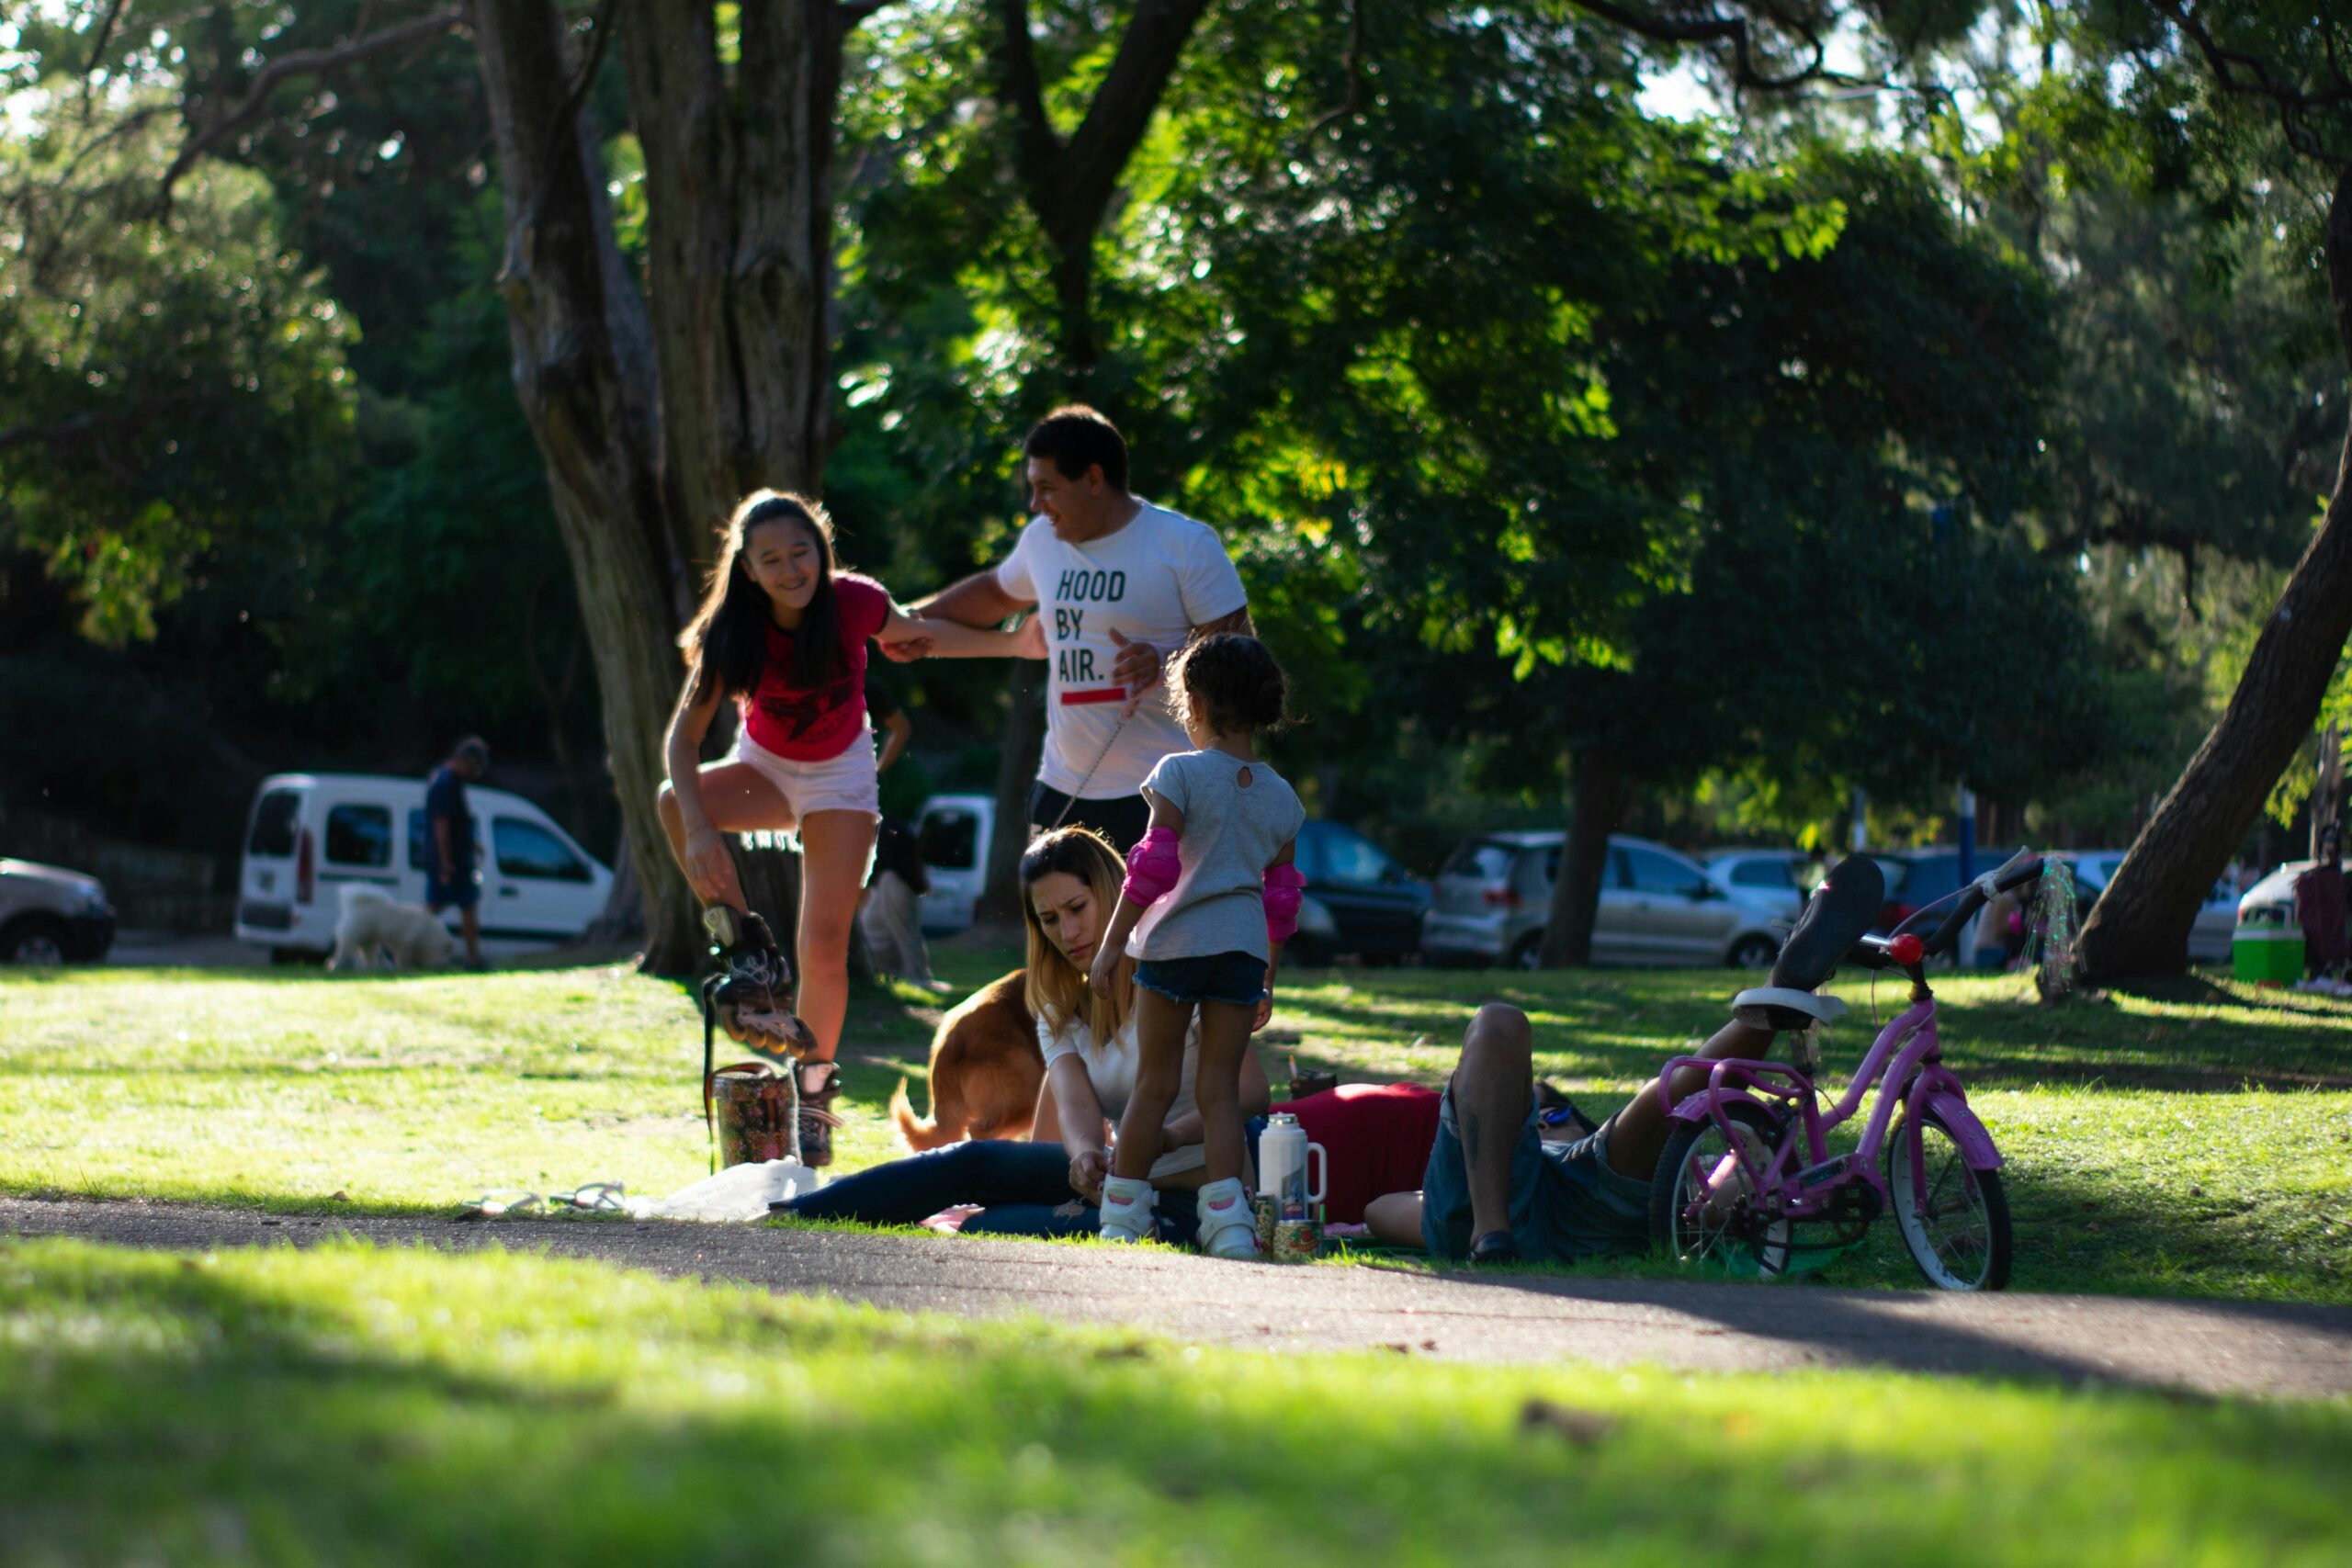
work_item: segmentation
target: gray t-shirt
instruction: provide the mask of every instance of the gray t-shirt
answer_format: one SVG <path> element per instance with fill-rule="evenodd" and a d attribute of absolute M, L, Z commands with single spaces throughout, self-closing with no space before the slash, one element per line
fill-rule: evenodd
<path fill-rule="evenodd" d="M 1142 786 L 1184 815 L 1179 847 L 1181 873 L 1174 889 L 1152 906 L 1138 922 L 1127 952 L 1142 959 L 1165 960 L 1242 952 L 1264 961 L 1269 955 L 1262 884 L 1263 872 L 1303 826 L 1305 811 L 1293 788 L 1262 761 L 1248 762 L 1215 750 L 1171 753 L 1155 767 Z"/>

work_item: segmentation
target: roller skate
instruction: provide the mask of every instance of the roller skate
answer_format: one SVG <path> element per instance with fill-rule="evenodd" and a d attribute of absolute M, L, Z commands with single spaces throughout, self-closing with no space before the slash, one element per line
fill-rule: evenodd
<path fill-rule="evenodd" d="M 714 955 L 725 964 L 726 973 L 714 987 L 711 998 L 720 1029 L 752 1055 L 786 1072 L 815 1044 L 809 1030 L 787 1007 L 792 971 L 762 917 L 715 904 L 704 911 L 704 923 L 712 942 Z"/>

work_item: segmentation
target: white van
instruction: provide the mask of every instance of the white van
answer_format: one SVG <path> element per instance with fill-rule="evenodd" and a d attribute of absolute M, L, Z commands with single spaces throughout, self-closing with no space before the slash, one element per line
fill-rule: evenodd
<path fill-rule="evenodd" d="M 332 951 L 340 908 L 339 886 L 356 882 L 376 886 L 401 904 L 424 903 L 427 856 L 424 779 L 338 773 L 271 775 L 260 785 L 246 832 L 234 932 L 239 940 L 269 947 L 277 956 L 323 955 Z M 575 842 L 534 803 L 505 791 L 468 785 L 481 876 L 481 936 L 485 955 L 510 956 L 576 940 L 604 909 L 613 874 Z M 443 919 L 455 931 L 459 911 L 450 908 Z"/>
<path fill-rule="evenodd" d="M 994 828 L 996 806 L 992 795 L 975 794 L 947 794 L 930 796 L 917 815 L 916 831 L 932 887 L 920 902 L 921 927 L 927 935 L 947 935 L 966 931 L 973 923 L 976 905 L 986 881 L 988 852 Z"/>

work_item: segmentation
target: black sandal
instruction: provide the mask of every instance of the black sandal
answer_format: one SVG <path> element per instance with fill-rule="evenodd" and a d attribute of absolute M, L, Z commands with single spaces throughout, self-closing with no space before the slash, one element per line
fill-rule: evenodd
<path fill-rule="evenodd" d="M 1494 1230 L 1478 1236 L 1468 1253 L 1467 1262 L 1478 1266 L 1518 1263 L 1524 1260 L 1511 1233 L 1507 1230 Z"/>

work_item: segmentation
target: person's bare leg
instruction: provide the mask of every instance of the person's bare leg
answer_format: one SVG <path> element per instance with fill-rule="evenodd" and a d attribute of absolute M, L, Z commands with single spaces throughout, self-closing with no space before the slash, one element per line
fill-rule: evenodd
<path fill-rule="evenodd" d="M 1114 1175 L 1145 1180 L 1159 1155 L 1164 1123 L 1182 1086 L 1183 1047 L 1193 1004 L 1178 1002 L 1139 985 L 1134 992 L 1138 1051 L 1136 1078 L 1121 1121 L 1114 1153 Z"/>
<path fill-rule="evenodd" d="M 1510 1171 L 1519 1134 L 1532 1103 L 1532 1028 L 1523 1011 L 1508 1004 L 1489 1003 L 1480 1008 L 1466 1031 L 1462 1055 L 1451 1084 L 1453 1105 L 1463 1148 L 1473 1213 L 1472 1240 L 1510 1228 Z"/>
<path fill-rule="evenodd" d="M 1242 1055 L 1250 1048 L 1250 1028 L 1257 1008 L 1219 1002 L 1201 1003 L 1201 1046 L 1194 1089 L 1196 1105 L 1203 1119 L 1204 1155 L 1204 1179 L 1206 1183 L 1242 1177 L 1247 1156 L 1247 1136 L 1238 1098 Z"/>
<path fill-rule="evenodd" d="M 461 908 L 461 931 L 466 950 L 468 964 L 474 967 L 481 967 L 483 962 L 480 945 L 480 911 L 478 899 Z"/>
<path fill-rule="evenodd" d="M 704 764 L 698 771 L 701 798 L 710 825 L 722 832 L 786 831 L 795 825 L 793 811 L 775 785 L 754 769 L 740 761 Z M 657 810 L 675 858 L 683 871 L 685 828 L 672 785 L 665 780 L 657 793 Z M 721 902 L 741 912 L 750 912 L 730 859 Z"/>
<path fill-rule="evenodd" d="M 1383 1245 L 1404 1247 L 1421 1247 L 1424 1244 L 1422 1226 L 1422 1196 L 1419 1190 L 1385 1194 L 1375 1198 L 1365 1206 L 1364 1221 L 1374 1239 Z"/>
<path fill-rule="evenodd" d="M 1670 1129 L 1654 1077 L 1610 1122 L 1607 1153 L 1611 1169 L 1643 1181 L 1651 1178 Z M 1695 1052 L 1676 1053 L 1713 1059 L 1758 1056 L 1771 1043 L 1772 1031 L 1734 1021 L 1724 1025 Z M 1675 1088 L 1678 1095 L 1690 1093 L 1705 1085 L 1704 1070 L 1693 1067 L 1676 1076 Z"/>
<path fill-rule="evenodd" d="M 815 1039 L 807 1059 L 808 1063 L 831 1062 L 835 1055 L 847 1006 L 847 955 L 857 890 L 874 844 L 876 824 L 871 814 L 854 810 L 813 811 L 801 822 L 802 879 L 798 929 L 798 983 L 795 1010 Z"/>

